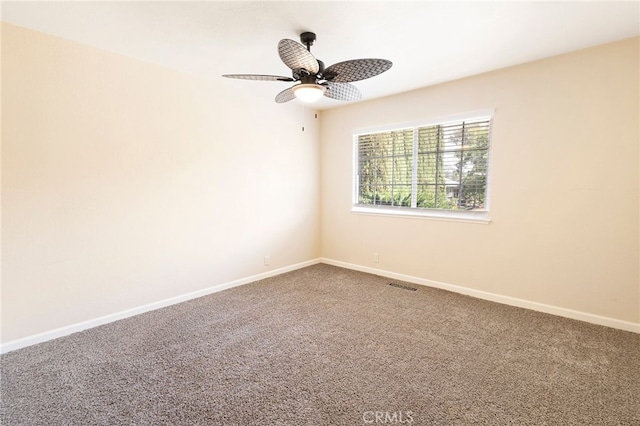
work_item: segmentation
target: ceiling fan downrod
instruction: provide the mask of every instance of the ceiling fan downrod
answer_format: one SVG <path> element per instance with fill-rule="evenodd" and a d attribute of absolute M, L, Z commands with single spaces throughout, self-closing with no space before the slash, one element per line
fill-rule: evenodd
<path fill-rule="evenodd" d="M 312 32 L 304 32 L 300 34 L 300 39 L 302 44 L 306 46 L 308 52 L 310 52 L 310 48 L 314 43 L 316 39 L 316 34 Z M 319 68 L 318 75 L 322 75 L 324 71 L 325 67 L 324 63 L 320 60 L 318 60 Z"/>

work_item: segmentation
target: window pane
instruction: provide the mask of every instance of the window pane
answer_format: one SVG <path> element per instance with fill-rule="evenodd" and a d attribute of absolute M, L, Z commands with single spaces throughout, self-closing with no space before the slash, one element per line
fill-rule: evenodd
<path fill-rule="evenodd" d="M 435 208 L 436 197 L 435 194 L 436 194 L 435 185 L 418 185 L 417 203 L 417 207 L 428 208 Z"/>
<path fill-rule="evenodd" d="M 418 177 L 417 175 L 418 184 L 437 184 L 438 161 L 441 163 L 442 155 L 438 155 L 434 153 L 432 154 L 419 155 L 418 160 Z"/>
<path fill-rule="evenodd" d="M 464 132 L 462 123 L 454 125 L 443 126 L 442 133 L 442 142 L 443 150 L 451 152 L 458 151 L 462 148 Z"/>
<path fill-rule="evenodd" d="M 441 138 L 440 126 L 432 126 L 428 127 L 418 128 L 418 148 L 419 154 L 428 153 L 435 153 L 438 149 L 439 142 Z"/>
<path fill-rule="evenodd" d="M 419 153 L 418 160 L 418 168 L 417 179 L 418 187 L 416 207 L 429 208 L 450 209 L 452 205 L 451 197 L 447 195 L 447 167 L 451 168 L 451 172 L 456 171 L 448 163 L 455 159 L 452 153 L 444 152 L 440 151 L 441 145 L 441 141 L 429 145 L 425 142 L 422 147 L 430 146 L 431 147 L 435 146 L 435 152 Z M 433 134 L 439 137 L 443 136 L 440 128 L 437 132 L 426 130 L 424 141 L 428 141 Z M 418 130 L 429 129 L 431 128 L 424 128 Z"/>
<path fill-rule="evenodd" d="M 488 156 L 488 151 L 484 150 L 476 150 L 472 151 L 464 152 L 463 158 L 462 177 L 462 185 L 459 205 L 461 209 L 484 209 L 485 205 L 486 181 L 487 164 Z"/>
<path fill-rule="evenodd" d="M 359 164 L 359 193 L 359 203 L 379 205 L 394 205 L 411 206 L 411 193 L 413 146 L 413 129 L 380 133 L 359 136 L 358 142 Z"/>
<path fill-rule="evenodd" d="M 464 148 L 465 150 L 480 149 L 488 149 L 489 137 L 489 122 L 487 121 L 480 122 L 468 123 L 465 126 L 465 139 Z"/>
<path fill-rule="evenodd" d="M 394 153 L 396 155 L 412 156 L 413 146 L 413 132 L 411 129 L 406 131 L 391 132 L 391 136 L 393 145 Z"/>

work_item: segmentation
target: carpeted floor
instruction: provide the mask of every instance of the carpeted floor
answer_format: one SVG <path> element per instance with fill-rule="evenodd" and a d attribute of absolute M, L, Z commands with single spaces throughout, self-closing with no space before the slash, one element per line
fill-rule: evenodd
<path fill-rule="evenodd" d="M 389 279 L 325 265 L 317 265 L 2 355 L 0 423 L 4 425 L 335 425 L 398 424 L 429 425 L 640 425 L 640 335 L 634 334 L 418 286 L 416 292 L 388 285 Z"/>

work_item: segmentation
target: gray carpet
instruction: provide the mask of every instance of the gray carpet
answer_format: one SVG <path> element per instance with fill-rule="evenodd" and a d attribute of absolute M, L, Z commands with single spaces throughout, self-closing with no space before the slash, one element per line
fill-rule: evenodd
<path fill-rule="evenodd" d="M 5 425 L 332 425 L 402 424 L 425 425 L 640 425 L 640 335 L 475 299 L 422 286 L 415 291 L 389 286 L 389 279 L 325 265 L 317 265 L 2 355 L 0 422 Z"/>

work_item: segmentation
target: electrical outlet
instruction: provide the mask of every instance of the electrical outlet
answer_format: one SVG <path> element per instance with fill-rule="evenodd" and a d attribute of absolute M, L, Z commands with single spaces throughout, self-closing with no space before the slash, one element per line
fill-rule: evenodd
<path fill-rule="evenodd" d="M 264 256 L 264 265 L 267 266 L 270 264 L 270 257 L 268 256 Z"/>
<path fill-rule="evenodd" d="M 374 253 L 373 255 L 373 259 L 374 263 L 379 263 L 379 255 L 378 253 Z"/>

